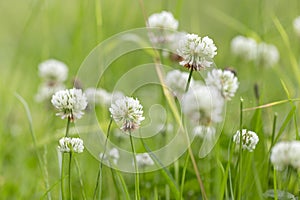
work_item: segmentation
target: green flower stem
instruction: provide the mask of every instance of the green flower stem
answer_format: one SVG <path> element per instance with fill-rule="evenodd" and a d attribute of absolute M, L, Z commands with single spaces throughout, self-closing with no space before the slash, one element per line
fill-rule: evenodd
<path fill-rule="evenodd" d="M 108 139 L 110 134 L 110 131 L 113 119 L 111 117 L 108 127 L 107 132 L 107 136 L 105 140 L 104 149 L 104 151 L 101 157 L 100 165 L 99 168 L 97 176 L 97 180 L 96 185 L 94 190 L 93 199 L 96 199 L 96 197 L 98 186 L 99 188 L 99 193 L 98 198 L 101 199 L 102 189 L 102 176 L 103 160 L 106 152 Z"/>
<path fill-rule="evenodd" d="M 131 132 L 129 131 L 130 140 L 132 151 L 134 163 L 135 171 L 136 169 L 135 180 L 135 198 L 136 200 L 140 200 L 139 182 L 139 175 L 137 163 L 136 159 L 134 146 L 132 138 Z"/>
<path fill-rule="evenodd" d="M 72 200 L 73 199 L 72 192 L 72 186 L 71 182 L 72 184 L 71 179 L 71 170 L 72 156 L 72 152 L 70 152 L 69 155 L 70 155 L 69 158 L 69 176 L 68 177 L 69 181 L 68 179 L 69 185 L 69 199 Z"/>
<path fill-rule="evenodd" d="M 65 156 L 63 152 L 62 155 L 62 159 L 61 174 L 61 194 L 62 200 L 66 199 L 65 198 L 64 189 L 64 164 Z M 71 120 L 72 119 L 68 118 L 67 123 L 65 137 L 68 137 L 69 133 L 69 129 Z"/>
<path fill-rule="evenodd" d="M 242 164 L 243 162 L 242 157 L 243 159 L 242 154 L 243 156 L 242 144 L 243 140 L 242 135 L 242 130 L 243 126 L 242 128 L 243 120 L 243 100 L 241 97 L 240 102 L 240 128 L 239 126 L 240 130 L 240 134 L 239 138 L 240 136 L 239 151 L 239 184 L 238 195 L 238 199 L 241 199 L 242 191 L 242 167 L 243 169 Z"/>
<path fill-rule="evenodd" d="M 274 199 L 277 200 L 278 200 L 277 187 L 276 171 L 275 167 L 274 166 L 273 173 L 273 179 L 274 193 Z"/>
<path fill-rule="evenodd" d="M 185 90 L 185 92 L 187 92 L 189 88 L 192 76 L 193 70 L 193 68 L 191 68 L 188 79 Z"/>
<path fill-rule="evenodd" d="M 71 120 L 72 119 L 68 117 L 66 130 L 65 137 L 68 137 L 69 135 L 69 129 Z"/>

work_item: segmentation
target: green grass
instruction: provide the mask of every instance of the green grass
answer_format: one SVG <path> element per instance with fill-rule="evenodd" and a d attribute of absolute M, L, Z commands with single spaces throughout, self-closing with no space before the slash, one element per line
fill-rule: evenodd
<path fill-rule="evenodd" d="M 294 171 L 288 181 L 283 180 L 287 175 L 279 171 L 275 172 L 269 162 L 270 146 L 281 140 L 299 139 L 298 127 L 299 119 L 299 103 L 289 100 L 299 98 L 299 67 L 300 39 L 293 33 L 292 20 L 299 14 L 300 4 L 298 0 L 283 1 L 277 0 L 231 0 L 227 1 L 215 0 L 210 1 L 198 0 L 164 0 L 160 1 L 143 1 L 146 15 L 163 10 L 172 11 L 179 21 L 179 29 L 185 31 L 213 38 L 218 48 L 218 54 L 214 60 L 219 69 L 229 65 L 236 69 L 240 84 L 238 92 L 233 100 L 228 102 L 221 136 L 212 151 L 204 158 L 198 158 L 199 147 L 202 141 L 195 140 L 191 145 L 208 199 L 228 199 L 234 194 L 240 194 L 242 199 L 263 199 L 263 193 L 272 188 L 275 194 L 285 190 L 298 197 L 299 175 Z M 0 134 L 0 199 L 46 199 L 48 194 L 54 199 L 60 199 L 60 178 L 57 151 L 57 140 L 64 135 L 65 122 L 55 116 L 55 110 L 48 105 L 35 102 L 34 96 L 41 81 L 37 73 L 38 64 L 49 57 L 64 61 L 69 67 L 68 87 L 72 87 L 72 81 L 81 64 L 89 53 L 98 43 L 120 32 L 144 26 L 143 12 L 138 1 L 111 1 L 105 0 L 95 1 L 89 0 L 83 1 L 75 0 L 57 1 L 14 0 L 12 1 L 0 1 L 0 96 L 1 113 Z M 201 199 L 201 193 L 192 162 L 186 162 L 186 157 L 182 156 L 177 163 L 149 173 L 140 174 L 140 194 L 145 199 L 181 199 Z M 253 63 L 242 62 L 230 53 L 230 39 L 239 34 L 251 36 L 258 40 L 276 44 L 280 53 L 280 63 L 272 68 L 263 68 Z M 72 163 L 72 186 L 74 199 L 92 199 L 99 163 L 86 149 L 83 154 L 76 155 Z M 253 153 L 243 152 L 241 159 L 243 170 L 238 174 L 237 161 L 239 154 L 229 145 L 233 135 L 240 127 L 239 122 L 240 96 L 244 99 L 243 108 L 249 108 L 283 100 L 288 101 L 280 104 L 243 112 L 243 127 L 257 132 L 261 140 Z M 103 198 L 123 199 L 134 198 L 135 180 L 133 174 L 122 172 L 111 173 L 110 168 L 103 166 Z M 110 77 L 100 81 L 100 85 L 112 91 L 115 83 L 122 74 L 137 65 L 152 62 L 152 57 L 144 51 L 137 51 L 125 55 L 114 62 L 106 73 Z M 145 138 L 146 146 L 140 141 L 134 141 L 137 149 L 149 151 L 164 144 L 154 144 Z M 257 101 L 254 91 L 254 84 L 257 84 L 261 95 Z M 17 92 L 26 102 L 27 111 L 15 95 Z M 175 63 L 166 61 L 167 65 L 184 70 Z M 31 125 L 36 138 L 36 147 L 32 139 Z M 28 124 L 28 109 L 31 113 L 32 123 Z M 129 140 L 123 146 L 130 149 Z M 103 115 L 107 118 L 109 114 L 99 114 L 100 121 Z M 156 165 L 162 165 L 153 156 Z M 104 119 L 104 127 L 108 123 L 108 119 Z M 160 94 L 152 98 L 160 99 Z M 161 91 L 155 87 L 153 91 Z M 275 112 L 277 117 L 274 125 Z"/>

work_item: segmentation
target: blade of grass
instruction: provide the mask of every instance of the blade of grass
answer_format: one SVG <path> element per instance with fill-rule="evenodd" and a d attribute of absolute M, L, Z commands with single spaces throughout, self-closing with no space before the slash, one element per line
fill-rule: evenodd
<path fill-rule="evenodd" d="M 248 111 L 250 111 L 258 109 L 267 108 L 282 104 L 290 102 L 295 102 L 300 101 L 300 98 L 297 98 L 293 99 L 289 99 L 277 101 L 273 102 L 258 106 L 254 107 L 248 108 L 243 109 L 243 112 Z"/>
<path fill-rule="evenodd" d="M 180 192 L 179 188 L 175 181 L 170 172 L 160 161 L 141 137 L 141 140 L 144 147 L 149 154 L 151 158 L 152 158 L 154 162 L 158 167 L 162 169 L 163 170 L 160 170 L 161 173 L 167 182 L 170 187 L 171 190 L 177 200 L 181 199 Z"/>
<path fill-rule="evenodd" d="M 119 171 L 117 170 L 115 170 L 116 173 L 121 183 L 123 191 L 127 200 L 131 200 L 128 190 L 126 183 L 123 177 Z"/>
<path fill-rule="evenodd" d="M 298 83 L 299 86 L 300 84 L 300 68 L 298 67 L 298 63 L 293 51 L 292 50 L 290 42 L 288 35 L 285 30 L 286 30 L 282 25 L 279 20 L 276 16 L 272 16 L 273 22 L 276 27 L 278 31 L 279 32 L 284 44 L 285 44 L 286 48 L 288 53 L 287 54 L 289 57 L 289 59 L 293 72 Z"/>
<path fill-rule="evenodd" d="M 180 196 L 183 196 L 183 192 L 184 188 L 185 178 L 187 168 L 189 161 L 188 163 L 189 159 L 189 155 L 187 153 L 185 160 L 182 173 L 181 185 L 180 190 Z"/>
<path fill-rule="evenodd" d="M 27 103 L 23 97 L 16 93 L 15 94 L 16 98 L 20 101 L 24 108 L 26 113 L 27 118 L 29 125 L 30 132 L 34 147 L 34 151 L 36 155 L 38 162 L 39 167 L 41 171 L 44 183 L 45 186 L 47 191 L 50 191 L 49 188 L 49 181 L 47 178 L 43 169 L 44 164 L 40 155 L 37 148 L 37 143 L 36 136 L 34 131 L 32 117 L 29 107 Z M 51 194 L 48 192 L 47 193 L 47 198 L 50 200 L 51 198 Z"/>
<path fill-rule="evenodd" d="M 229 27 L 240 33 L 244 35 L 248 35 L 250 34 L 252 38 L 253 37 L 258 40 L 260 40 L 260 36 L 242 23 L 237 20 L 234 18 L 217 9 L 214 7 L 209 7 L 206 10 L 210 16 L 214 17 L 215 18 Z"/>
<path fill-rule="evenodd" d="M 296 106 L 294 106 L 290 111 L 284 121 L 281 127 L 280 128 L 278 133 L 274 141 L 274 145 L 276 143 L 282 134 L 288 124 L 291 120 L 295 112 L 296 108 Z"/>
<path fill-rule="evenodd" d="M 82 174 L 80 169 L 79 164 L 75 156 L 74 155 L 74 160 L 78 175 L 79 179 L 81 193 L 82 195 L 82 199 L 85 200 L 87 199 L 86 196 L 84 189 L 83 179 L 82 178 Z"/>

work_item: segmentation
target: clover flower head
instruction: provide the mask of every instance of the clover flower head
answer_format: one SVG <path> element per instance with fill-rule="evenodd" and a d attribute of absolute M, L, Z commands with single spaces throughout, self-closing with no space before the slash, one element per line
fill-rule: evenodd
<path fill-rule="evenodd" d="M 300 167 L 300 141 L 291 141 L 290 144 L 290 148 L 288 154 L 288 156 L 290 160 L 290 165 L 296 169 L 299 169 Z"/>
<path fill-rule="evenodd" d="M 176 20 L 171 12 L 163 11 L 160 13 L 155 13 L 151 15 L 148 19 L 148 23 L 149 27 L 153 27 L 167 29 L 177 30 L 178 26 L 178 21 Z"/>
<path fill-rule="evenodd" d="M 202 138 L 207 138 L 208 140 L 212 140 L 214 138 L 216 131 L 215 127 L 211 126 L 207 126 L 200 125 L 196 126 L 193 130 L 194 135 L 199 137 Z"/>
<path fill-rule="evenodd" d="M 148 153 L 141 153 L 136 155 L 136 159 L 138 166 L 143 167 L 150 166 L 154 165 L 154 162 Z"/>
<path fill-rule="evenodd" d="M 290 166 L 296 169 L 300 169 L 300 141 L 294 141 L 286 142 L 288 141 L 284 141 L 278 143 L 273 146 L 271 150 L 271 154 L 270 158 L 271 162 L 277 170 L 284 170 L 286 167 Z"/>
<path fill-rule="evenodd" d="M 88 103 L 91 105 L 109 105 L 111 101 L 111 94 L 105 90 L 100 88 L 87 88 L 84 92 L 87 98 Z"/>
<path fill-rule="evenodd" d="M 237 77 L 231 71 L 227 70 L 221 71 L 223 70 L 218 69 L 214 69 L 210 72 L 209 72 L 205 81 L 208 86 L 212 86 L 217 88 L 221 93 L 225 100 L 231 100 L 232 97 L 234 97 L 236 91 L 237 91 L 239 84 Z"/>
<path fill-rule="evenodd" d="M 211 125 L 209 124 L 222 121 L 222 116 L 224 104 L 224 99 L 221 95 L 219 91 L 214 87 L 210 87 L 196 82 L 182 98 L 182 110 L 185 115 L 193 122 L 197 124 L 204 125 Z"/>
<path fill-rule="evenodd" d="M 189 69 L 191 68 L 194 70 L 199 70 L 204 69 L 209 67 L 213 64 L 213 60 L 212 60 L 217 53 L 217 48 L 214 43 L 213 40 L 206 36 L 202 38 L 195 34 L 186 34 L 183 38 L 179 43 L 179 47 L 177 50 L 178 55 L 182 57 L 182 61 L 179 64 Z"/>
<path fill-rule="evenodd" d="M 65 85 L 61 83 L 52 84 L 44 83 L 45 84 L 41 84 L 38 89 L 38 93 L 35 95 L 35 99 L 37 102 L 50 101 L 52 95 L 58 91 L 63 90 L 65 89 Z"/>
<path fill-rule="evenodd" d="M 293 21 L 293 27 L 296 34 L 300 37 L 300 16 L 296 17 Z"/>
<path fill-rule="evenodd" d="M 279 142 L 272 147 L 271 152 L 270 160 L 277 170 L 282 170 L 290 164 L 290 159 L 288 155 L 290 155 L 290 143 L 288 142 Z"/>
<path fill-rule="evenodd" d="M 50 59 L 43 62 L 38 66 L 39 72 L 39 76 L 45 80 L 48 81 L 59 82 L 63 82 L 67 79 L 68 73 L 68 67 L 62 62 L 54 59 Z"/>
<path fill-rule="evenodd" d="M 143 120 L 144 120 L 143 113 L 143 107 L 140 103 L 138 99 L 135 99 L 131 97 L 124 97 L 120 99 L 118 99 L 113 103 L 109 109 L 110 112 L 112 117 L 119 126 L 122 131 L 132 131 L 138 128 Z"/>
<path fill-rule="evenodd" d="M 87 100 L 85 94 L 81 91 L 83 90 L 79 89 L 74 88 L 72 89 L 61 90 L 55 93 L 52 97 L 51 102 L 54 106 L 59 112 L 56 115 L 61 117 L 63 119 L 68 118 L 72 121 L 75 121 L 76 119 L 80 119 L 84 113 L 83 111 L 86 107 L 87 105 Z"/>
<path fill-rule="evenodd" d="M 112 160 L 112 161 L 115 165 L 117 164 L 120 157 L 119 152 L 117 148 L 113 148 L 109 151 L 108 155 L 101 153 L 100 152 L 99 157 L 102 161 L 102 159 L 105 160 Z"/>
<path fill-rule="evenodd" d="M 59 140 L 59 144 L 58 148 L 60 152 L 65 153 L 70 153 L 68 152 L 77 153 L 82 153 L 84 149 L 83 140 L 79 138 L 76 138 L 64 137 Z"/>
<path fill-rule="evenodd" d="M 257 62 L 262 65 L 268 67 L 270 67 L 278 63 L 280 56 L 277 47 L 271 44 L 264 43 L 260 43 L 257 48 Z"/>
<path fill-rule="evenodd" d="M 232 39 L 231 44 L 231 50 L 233 54 L 244 59 L 248 61 L 255 60 L 257 55 L 257 43 L 254 39 L 245 37 L 239 35 Z"/>
<path fill-rule="evenodd" d="M 185 92 L 185 88 L 188 80 L 189 74 L 189 73 L 178 71 L 180 70 L 173 70 L 169 72 L 168 72 L 165 78 L 165 83 L 167 87 L 171 90 L 172 94 L 178 98 L 180 100 Z M 190 84 L 191 87 L 194 83 L 194 81 L 192 77 Z"/>
<path fill-rule="evenodd" d="M 259 139 L 256 133 L 252 131 L 250 131 L 246 129 L 242 129 L 242 147 L 243 149 L 247 149 L 250 152 L 252 152 L 255 148 L 257 144 L 259 141 Z M 233 141 L 238 145 L 240 144 L 240 131 L 239 129 L 233 137 Z"/>

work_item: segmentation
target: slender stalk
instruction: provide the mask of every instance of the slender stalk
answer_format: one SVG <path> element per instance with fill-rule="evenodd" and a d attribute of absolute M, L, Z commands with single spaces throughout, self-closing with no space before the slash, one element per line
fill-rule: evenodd
<path fill-rule="evenodd" d="M 65 198 L 64 189 L 64 164 L 65 160 L 64 162 L 65 158 L 65 154 L 63 152 L 62 154 L 62 158 L 61 173 L 61 196 L 62 200 L 66 199 Z"/>
<path fill-rule="evenodd" d="M 140 200 L 139 184 L 139 175 L 137 163 L 136 159 L 135 150 L 132 138 L 132 135 L 130 131 L 129 130 L 130 142 L 132 150 L 133 157 L 135 170 L 136 170 L 135 179 L 135 198 L 136 200 Z"/>
<path fill-rule="evenodd" d="M 71 175 L 71 171 L 72 157 L 72 152 L 70 152 L 69 155 L 70 155 L 69 158 L 69 173 L 68 180 L 69 184 L 68 182 L 69 186 L 69 199 L 72 200 L 73 199 L 72 192 L 72 188 Z"/>
<path fill-rule="evenodd" d="M 182 199 L 183 194 L 185 179 L 186 171 L 189 161 L 188 163 L 189 159 L 189 155 L 187 153 L 185 160 L 184 166 L 183 169 L 181 183 L 180 192 L 180 196 Z"/>
<path fill-rule="evenodd" d="M 64 165 L 65 155 L 66 154 L 62 153 L 62 159 L 61 174 L 61 190 L 62 200 L 66 199 L 65 198 L 64 189 Z M 69 133 L 69 130 L 71 119 L 72 118 L 68 118 L 67 123 L 65 137 L 68 137 Z"/>
<path fill-rule="evenodd" d="M 37 158 L 39 167 L 41 171 L 41 173 L 43 177 L 44 184 L 48 192 L 47 191 L 47 196 L 48 200 L 51 200 L 51 197 L 49 183 L 48 174 L 46 164 L 42 159 L 37 147 L 37 143 L 36 136 L 34 130 L 32 118 L 31 113 L 29 107 L 27 103 L 23 97 L 16 93 L 15 94 L 16 98 L 21 102 L 26 112 L 27 118 L 29 125 L 30 132 L 33 143 L 35 153 Z M 46 157 L 44 160 L 46 161 Z"/>
<path fill-rule="evenodd" d="M 242 144 L 243 139 L 242 136 L 242 130 L 243 126 L 242 128 L 243 120 L 243 100 L 241 97 L 240 102 L 240 128 L 239 126 L 240 130 L 240 133 L 239 138 L 240 136 L 239 149 L 239 184 L 238 195 L 238 199 L 241 199 L 242 193 L 242 170 L 243 166 L 242 165 L 243 161 L 242 160 L 243 156 L 241 155 L 243 155 Z"/>
<path fill-rule="evenodd" d="M 111 117 L 108 127 L 107 132 L 107 136 L 105 140 L 104 149 L 104 151 L 101 157 L 100 164 L 97 176 L 97 180 L 96 185 L 94 190 L 93 199 L 96 199 L 96 197 L 98 186 L 99 188 L 99 199 L 101 199 L 102 189 L 102 176 L 103 160 L 106 153 L 108 139 L 110 134 L 111 124 L 112 126 L 112 121 L 113 121 Z"/>
<path fill-rule="evenodd" d="M 65 137 L 68 137 L 69 135 L 69 128 L 71 120 L 72 119 L 68 117 L 66 130 Z"/>
<path fill-rule="evenodd" d="M 192 67 L 189 74 L 188 80 L 186 85 L 185 92 L 187 92 L 189 88 L 191 79 L 192 78 L 193 68 L 194 67 Z"/>
<path fill-rule="evenodd" d="M 276 169 L 274 167 L 273 172 L 273 179 L 274 193 L 274 199 L 277 200 L 278 200 L 277 185 L 276 173 Z"/>

